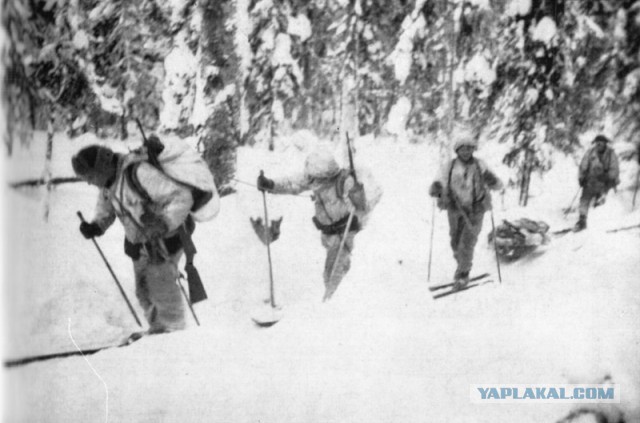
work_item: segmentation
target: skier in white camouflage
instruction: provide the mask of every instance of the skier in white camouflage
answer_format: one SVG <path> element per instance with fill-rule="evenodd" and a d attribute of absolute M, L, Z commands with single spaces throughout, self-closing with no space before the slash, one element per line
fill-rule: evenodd
<path fill-rule="evenodd" d="M 489 190 L 500 190 L 503 186 L 501 182 L 482 160 L 472 156 L 477 147 L 477 138 L 468 127 L 457 125 L 452 132 L 452 138 L 454 142 L 454 150 L 457 156 L 449 162 L 445 163 L 440 174 L 431 186 L 429 192 L 430 196 L 438 198 L 438 208 L 447 210 L 450 229 L 450 243 L 457 265 L 454 277 L 454 289 L 461 289 L 469 283 L 469 275 L 473 263 L 474 249 L 483 223 L 484 213 L 491 208 L 491 198 Z"/>
<path fill-rule="evenodd" d="M 319 149 L 309 154 L 306 159 L 303 174 L 275 180 L 269 179 L 262 174 L 258 177 L 257 184 L 259 190 L 264 190 L 276 194 L 298 194 L 308 190 L 312 190 L 315 203 L 315 215 L 312 220 L 317 229 L 321 231 L 321 241 L 327 252 L 324 269 L 325 301 L 330 299 L 335 292 L 344 276 L 350 268 L 351 256 L 354 246 L 354 238 L 357 232 L 361 230 L 369 214 L 381 196 L 381 190 L 369 177 L 366 186 L 355 180 L 349 169 L 341 169 L 330 151 L 326 149 Z M 350 213 L 353 209 L 354 213 L 340 256 L 338 257 L 342 237 L 345 232 Z"/>
<path fill-rule="evenodd" d="M 133 261 L 136 286 L 136 294 L 149 325 L 149 334 L 185 329 L 187 305 L 177 281 L 179 276 L 178 263 L 183 253 L 183 247 L 179 232 L 183 226 L 190 234 L 194 230 L 195 224 L 189 213 L 199 205 L 211 199 L 203 191 L 198 194 L 187 186 L 172 179 L 137 154 L 117 154 L 107 147 L 93 145 L 80 150 L 72 159 L 72 166 L 77 175 L 90 184 L 101 189 L 92 222 L 83 221 L 80 226 L 81 233 L 87 239 L 100 236 L 111 226 L 117 216 L 123 224 L 125 233 L 124 251 Z"/>

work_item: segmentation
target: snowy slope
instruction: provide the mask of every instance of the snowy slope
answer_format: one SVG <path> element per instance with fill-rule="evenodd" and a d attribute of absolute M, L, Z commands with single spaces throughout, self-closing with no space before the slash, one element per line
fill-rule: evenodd
<path fill-rule="evenodd" d="M 281 238 L 272 245 L 277 303 L 284 306 L 285 318 L 270 329 L 257 329 L 248 318 L 268 294 L 267 256 L 249 224 L 249 217 L 262 216 L 262 196 L 253 188 L 238 182 L 236 194 L 223 198 L 220 217 L 197 228 L 195 239 L 199 252 L 195 259 L 211 299 L 195 307 L 203 326 L 172 334 L 146 338 L 125 349 L 109 349 L 91 356 L 59 359 L 6 370 L 5 421 L 137 421 L 303 422 L 557 421 L 574 409 L 572 404 L 516 405 L 476 405 L 469 402 L 469 384 L 599 383 L 607 376 L 622 387 L 621 408 L 602 408 L 610 413 L 623 412 L 628 421 L 640 421 L 640 337 L 636 328 L 640 313 L 640 294 L 636 287 L 640 264 L 640 238 L 637 230 L 607 234 L 607 229 L 638 222 L 639 212 L 630 212 L 630 192 L 623 190 L 591 213 L 588 231 L 555 239 L 537 255 L 502 267 L 503 284 L 497 283 L 434 302 L 426 281 L 432 204 L 425 191 L 437 169 L 436 150 L 428 146 L 365 138 L 358 140 L 356 160 L 371 167 L 385 193 L 366 230 L 357 236 L 352 267 L 331 303 L 321 304 L 324 251 L 310 220 L 314 208 L 309 196 L 268 196 L 270 218 L 284 216 Z M 42 189 L 7 192 L 10 246 L 8 287 L 6 358 L 74 349 L 73 340 L 82 347 L 111 342 L 136 326 L 95 248 L 78 233 L 76 209 L 91 217 L 96 191 L 84 183 L 61 185 L 53 193 L 49 223 L 42 222 Z M 561 212 L 576 191 L 572 160 L 559 160 L 553 172 L 533 184 L 531 206 L 524 211 L 514 207 L 514 194 L 508 191 L 503 208 L 499 197 L 495 199 L 495 219 L 524 215 L 548 221 L 554 229 L 572 225 L 575 217 L 565 220 Z M 300 170 L 310 136 L 302 134 L 290 148 L 274 153 L 258 149 L 240 149 L 238 179 L 252 184 L 261 168 L 269 177 Z M 436 210 L 431 284 L 447 281 L 454 272 L 445 213 Z M 122 252 L 123 229 L 117 224 L 98 241 L 135 305 L 131 264 Z M 54 176 L 70 176 L 69 156 L 91 139 L 73 141 L 57 140 Z M 488 213 L 476 252 L 475 272 L 490 271 L 496 276 L 494 255 L 485 242 L 491 225 Z M 496 167 L 500 156 L 488 149 L 478 154 Z M 17 154 L 16 162 L 41 157 L 34 149 Z M 39 164 L 27 167 L 38 176 Z"/>

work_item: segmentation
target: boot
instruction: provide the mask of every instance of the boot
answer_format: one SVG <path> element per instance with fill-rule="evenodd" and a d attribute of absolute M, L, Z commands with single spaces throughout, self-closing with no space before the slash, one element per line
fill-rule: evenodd
<path fill-rule="evenodd" d="M 458 274 L 456 271 L 456 274 L 454 278 L 454 281 L 453 290 L 459 290 L 464 288 L 469 282 L 469 272 L 462 272 Z"/>
<path fill-rule="evenodd" d="M 585 215 L 581 215 L 580 214 L 579 219 L 574 228 L 574 231 L 577 232 L 585 229 L 587 225 L 587 216 Z"/>

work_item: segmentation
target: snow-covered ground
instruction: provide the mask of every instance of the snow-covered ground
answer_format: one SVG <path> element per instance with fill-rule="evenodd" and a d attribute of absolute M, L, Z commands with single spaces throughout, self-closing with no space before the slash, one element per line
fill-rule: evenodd
<path fill-rule="evenodd" d="M 196 229 L 197 264 L 209 294 L 209 301 L 195 305 L 202 326 L 167 335 L 147 337 L 126 348 L 106 350 L 84 358 L 76 356 L 5 369 L 5 421 L 109 422 L 397 422 L 556 422 L 576 408 L 573 404 L 503 405 L 470 403 L 470 384 L 602 383 L 606 378 L 620 385 L 622 403 L 598 408 L 611 415 L 623 413 L 626 422 L 640 421 L 640 292 L 636 286 L 640 271 L 640 236 L 638 230 L 607 233 L 607 229 L 638 223 L 640 212 L 631 210 L 630 175 L 637 171 L 636 164 L 624 163 L 623 188 L 590 214 L 588 231 L 556 238 L 534 255 L 501 267 L 503 281 L 434 301 L 427 285 L 430 225 L 435 222 L 431 284 L 448 281 L 454 272 L 445 213 L 436 211 L 434 222 L 427 189 L 438 167 L 435 147 L 361 137 L 357 142 L 356 162 L 371 168 L 385 192 L 365 231 L 357 236 L 352 266 L 331 303 L 321 304 L 324 251 L 310 219 L 314 210 L 309 196 L 268 196 L 270 218 L 284 216 L 281 238 L 272 245 L 277 304 L 283 306 L 284 318 L 272 328 L 258 329 L 249 318 L 268 295 L 267 253 L 249 224 L 249 217 L 263 216 L 262 197 L 256 189 L 238 182 L 237 193 L 223 198 L 220 216 Z M 8 190 L 5 195 L 8 248 L 4 287 L 5 359 L 71 350 L 112 343 L 137 327 L 94 246 L 78 233 L 77 209 L 90 219 L 97 191 L 84 183 L 59 185 L 51 195 L 49 222 L 43 222 L 44 189 Z M 559 158 L 552 172 L 534 181 L 530 206 L 524 210 L 515 206 L 516 192 L 494 198 L 496 225 L 503 218 L 526 216 L 549 222 L 554 230 L 574 225 L 575 215 L 564 218 L 561 209 L 568 206 L 577 189 L 573 160 Z M 300 135 L 290 147 L 276 152 L 240 148 L 237 180 L 253 183 L 261 168 L 269 177 L 301 169 L 309 135 Z M 136 308 L 131 264 L 122 251 L 123 230 L 117 223 L 98 241 Z M 9 180 L 40 176 L 43 155 L 40 138 L 31 150 L 18 150 L 8 165 Z M 54 176 L 71 176 L 69 156 L 92 138 L 70 141 L 59 137 L 54 148 Z M 476 252 L 474 273 L 491 272 L 497 281 L 496 262 L 485 240 L 492 224 L 488 212 Z M 481 149 L 478 155 L 504 175 L 497 147 Z"/>

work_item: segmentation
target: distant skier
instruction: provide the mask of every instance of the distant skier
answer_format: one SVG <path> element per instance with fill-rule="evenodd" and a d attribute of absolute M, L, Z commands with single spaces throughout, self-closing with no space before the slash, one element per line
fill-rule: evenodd
<path fill-rule="evenodd" d="M 330 151 L 326 149 L 318 149 L 306 157 L 303 175 L 292 176 L 276 180 L 269 179 L 261 174 L 257 180 L 258 189 L 278 194 L 296 194 L 309 190 L 313 191 L 315 204 L 315 215 L 312 220 L 316 227 L 321 233 L 322 245 L 328 250 L 324 267 L 325 301 L 331 298 L 350 266 L 350 259 L 354 246 L 354 238 L 357 232 L 361 230 L 369 214 L 379 199 L 382 193 L 379 187 L 374 183 L 372 178 L 363 178 L 359 171 L 357 185 L 349 169 L 341 169 Z M 352 209 L 354 213 L 342 252 L 338 255 L 339 248 Z M 335 272 L 331 274 L 335 263 Z M 366 180 L 363 184 L 359 182 Z"/>
<path fill-rule="evenodd" d="M 496 190 L 502 189 L 502 183 L 483 161 L 472 156 L 477 147 L 477 138 L 469 128 L 462 126 L 456 126 L 453 131 L 452 136 L 457 157 L 444 165 L 439 176 L 432 184 L 429 191 L 430 196 L 438 198 L 438 208 L 447 210 L 450 229 L 450 244 L 457 264 L 457 268 L 454 275 L 454 289 L 461 289 L 469 283 L 469 275 L 472 265 L 475 246 L 483 224 L 484 212 L 491 209 L 491 200 L 489 189 Z"/>
<path fill-rule="evenodd" d="M 183 253 L 182 231 L 191 234 L 196 226 L 190 213 L 211 199 L 211 193 L 217 203 L 217 191 L 213 187 L 213 193 L 199 191 L 172 178 L 145 160 L 146 156 L 137 153 L 119 154 L 106 147 L 93 145 L 80 150 L 72 159 L 72 165 L 76 174 L 88 183 L 101 189 L 98 200 L 93 221 L 80 223 L 80 231 L 86 239 L 101 236 L 112 224 L 117 216 L 123 225 L 125 233 L 124 251 L 133 261 L 136 285 L 136 295 L 149 323 L 149 334 L 185 329 L 187 305 L 176 282 L 179 276 L 178 263 Z"/>
<path fill-rule="evenodd" d="M 579 184 L 582 189 L 579 206 L 579 219 L 574 228 L 577 231 L 585 229 L 587 225 L 587 217 L 590 204 L 594 199 L 594 207 L 604 204 L 607 192 L 611 189 L 616 187 L 620 183 L 619 176 L 619 171 L 618 158 L 614 150 L 607 145 L 610 141 L 605 135 L 597 135 L 592 142 L 596 145 L 589 149 L 583 157 L 579 167 L 579 174 L 578 178 Z"/>

